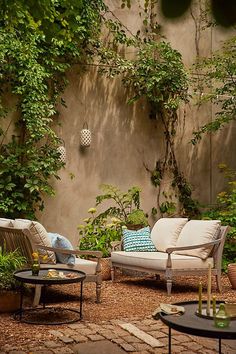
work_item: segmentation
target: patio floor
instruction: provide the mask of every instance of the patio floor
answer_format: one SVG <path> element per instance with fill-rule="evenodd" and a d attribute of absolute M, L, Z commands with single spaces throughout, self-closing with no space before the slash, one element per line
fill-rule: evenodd
<path fill-rule="evenodd" d="M 159 353 L 163 354 L 168 353 L 168 328 L 159 320 L 154 320 L 149 316 L 143 319 L 138 318 L 106 321 L 99 324 L 83 321 L 75 324 L 65 325 L 56 330 L 49 326 L 47 330 L 50 340 L 46 341 L 38 341 L 37 344 L 28 342 L 19 346 L 17 344 L 11 345 L 5 344 L 1 349 L 0 354 L 10 353 L 11 354 L 66 354 L 74 353 L 79 354 L 118 354 L 127 353 L 144 354 Z M 218 352 L 218 341 L 214 339 L 203 338 L 194 336 L 186 335 L 176 331 L 172 331 L 172 353 L 191 353 L 212 354 Z M 129 323 L 145 333 L 146 337 L 142 340 L 120 327 L 122 323 Z M 234 341 L 222 341 L 222 353 L 236 354 L 236 346 Z M 157 346 L 159 341 L 160 348 Z"/>
<path fill-rule="evenodd" d="M 118 354 L 127 353 L 144 354 L 159 353 L 163 354 L 168 353 L 168 329 L 160 320 L 156 320 L 151 317 L 152 312 L 156 309 L 160 302 L 169 303 L 191 300 L 197 300 L 199 278 L 184 277 L 178 280 L 173 288 L 173 292 L 169 298 L 166 294 L 166 286 L 165 281 L 147 277 L 139 278 L 119 276 L 114 284 L 110 281 L 103 282 L 102 293 L 102 304 L 95 304 L 95 288 L 93 283 L 86 283 L 84 289 L 84 300 L 83 313 L 84 317 L 82 321 L 72 324 L 56 326 L 42 326 L 19 323 L 8 314 L 2 314 L 0 324 L 0 354 L 68 354 L 72 353 L 83 354 Z M 218 353 L 218 340 L 188 335 L 172 330 L 172 353 L 195 353 L 208 354 Z M 49 287 L 47 301 L 49 305 L 56 306 L 75 307 L 78 302 L 78 285 L 70 287 Z M 213 281 L 213 293 L 217 295 L 217 299 L 228 300 L 235 300 L 235 290 L 231 289 L 227 276 L 223 274 L 223 290 L 221 294 L 217 293 Z M 222 341 L 222 354 L 236 354 L 236 341 Z M 122 328 L 123 324 L 129 324 L 134 330 L 130 332 Z M 205 286 L 207 278 L 203 276 L 201 280 Z M 142 330 L 141 338 L 136 334 Z M 204 295 L 207 290 L 204 286 Z"/>

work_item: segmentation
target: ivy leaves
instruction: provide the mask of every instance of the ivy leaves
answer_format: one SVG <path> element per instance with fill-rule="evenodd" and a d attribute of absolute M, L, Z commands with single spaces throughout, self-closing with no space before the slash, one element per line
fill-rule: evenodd
<path fill-rule="evenodd" d="M 86 49 L 95 43 L 99 35 L 101 22 L 100 11 L 106 8 L 102 0 L 92 0 L 88 2 L 84 0 L 41 0 L 36 2 L 32 0 L 11 0 L 7 1 L 0 0 L 0 104 L 0 113 L 2 118 L 6 116 L 7 107 L 3 105 L 5 93 L 10 91 L 16 100 L 17 116 L 15 134 L 9 143 L 4 144 L 4 139 L 8 131 L 0 130 L 2 137 L 0 144 L 0 216 L 35 218 L 36 209 L 43 209 L 43 194 L 54 195 L 54 191 L 50 184 L 51 177 L 59 178 L 57 174 L 62 165 L 59 159 L 59 154 L 56 149 L 60 141 L 52 128 L 56 112 L 56 106 L 67 82 L 65 76 L 66 70 L 74 63 L 79 61 L 87 55 L 91 56 L 93 52 Z M 12 124 L 9 122 L 8 127 Z"/>

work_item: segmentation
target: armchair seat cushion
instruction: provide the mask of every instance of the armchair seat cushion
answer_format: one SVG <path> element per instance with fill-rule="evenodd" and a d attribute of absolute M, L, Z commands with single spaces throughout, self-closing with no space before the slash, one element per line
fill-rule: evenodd
<path fill-rule="evenodd" d="M 84 272 L 87 274 L 91 275 L 95 275 L 96 274 L 96 270 L 97 262 L 92 261 L 79 258 L 76 258 L 75 260 L 75 264 L 73 265 L 65 264 L 61 263 L 57 263 L 53 265 L 52 264 L 52 268 L 61 269 L 72 269 Z M 43 268 L 49 268 L 50 266 L 50 264 L 41 264 L 40 267 Z"/>
<path fill-rule="evenodd" d="M 167 267 L 167 262 L 168 254 L 163 252 L 133 252 L 117 251 L 111 253 L 111 261 L 116 264 L 116 263 L 123 264 L 128 266 L 132 266 L 139 267 L 152 270 L 162 271 L 166 271 Z M 189 268 L 194 269 L 207 269 L 210 262 L 213 267 L 213 258 L 208 258 L 207 261 L 199 258 L 185 255 L 180 255 L 174 254 L 171 256 L 172 264 L 172 269 L 182 269 L 186 270 Z"/>

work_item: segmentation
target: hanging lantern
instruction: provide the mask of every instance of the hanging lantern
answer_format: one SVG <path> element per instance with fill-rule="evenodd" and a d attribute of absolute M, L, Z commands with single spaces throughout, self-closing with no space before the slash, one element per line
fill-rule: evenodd
<path fill-rule="evenodd" d="M 88 128 L 88 124 L 86 123 L 84 123 L 83 128 L 80 133 L 80 145 L 83 147 L 89 147 L 91 143 L 91 132 Z"/>
<path fill-rule="evenodd" d="M 62 143 L 62 145 L 61 145 L 57 148 L 57 152 L 60 154 L 59 158 L 60 162 L 65 163 L 66 163 L 66 152 L 65 143 L 63 139 L 61 139 Z"/>

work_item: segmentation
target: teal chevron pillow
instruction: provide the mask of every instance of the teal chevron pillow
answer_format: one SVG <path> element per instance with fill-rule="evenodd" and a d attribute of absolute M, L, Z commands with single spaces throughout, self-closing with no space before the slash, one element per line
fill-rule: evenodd
<path fill-rule="evenodd" d="M 124 251 L 129 252 L 153 252 L 157 251 L 157 250 L 152 241 L 150 237 L 150 227 L 146 227 L 139 230 L 132 230 L 124 229 L 123 232 L 123 245 Z"/>

